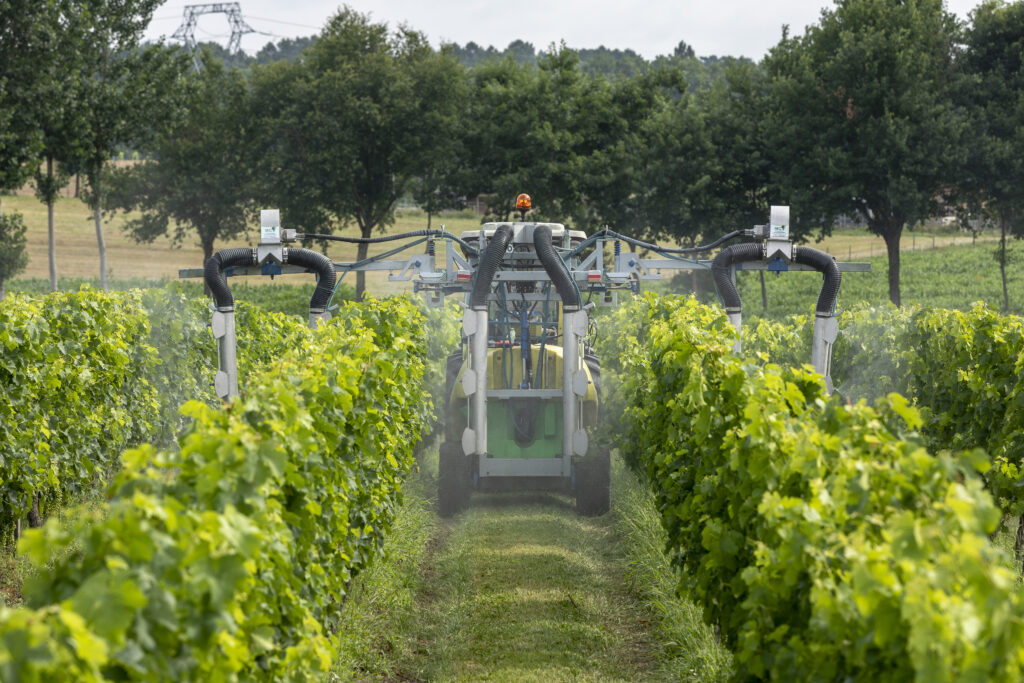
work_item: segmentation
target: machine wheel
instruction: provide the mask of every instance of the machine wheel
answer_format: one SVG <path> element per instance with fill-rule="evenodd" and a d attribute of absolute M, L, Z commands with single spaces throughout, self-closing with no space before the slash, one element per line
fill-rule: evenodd
<path fill-rule="evenodd" d="M 471 493 L 471 475 L 468 461 L 464 454 L 460 442 L 446 441 L 440 445 L 439 452 L 438 498 L 439 515 L 443 517 L 449 517 L 464 509 L 468 504 Z"/>
<path fill-rule="evenodd" d="M 583 516 L 597 516 L 605 514 L 610 508 L 610 452 L 606 449 L 600 449 L 593 455 L 581 458 L 574 458 L 576 509 L 577 513 Z"/>
<path fill-rule="evenodd" d="M 462 364 L 462 351 L 461 348 L 448 356 L 446 363 L 446 374 L 445 389 L 442 400 L 444 408 L 445 420 L 445 438 L 450 441 L 458 441 L 460 435 L 456 434 L 455 417 L 450 410 L 450 404 L 452 395 Z"/>

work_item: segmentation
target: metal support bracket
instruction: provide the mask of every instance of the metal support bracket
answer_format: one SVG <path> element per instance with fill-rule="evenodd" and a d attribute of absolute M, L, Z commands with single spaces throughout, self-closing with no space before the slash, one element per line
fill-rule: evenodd
<path fill-rule="evenodd" d="M 218 370 L 215 375 L 214 380 L 215 393 L 223 400 L 228 400 L 232 397 L 238 395 L 238 383 L 234 311 L 233 307 L 225 310 L 213 310 L 211 328 L 217 344 L 218 352 Z"/>

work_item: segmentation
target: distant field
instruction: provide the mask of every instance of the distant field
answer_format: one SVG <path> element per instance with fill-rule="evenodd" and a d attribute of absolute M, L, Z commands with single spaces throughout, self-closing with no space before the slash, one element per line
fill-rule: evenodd
<path fill-rule="evenodd" d="M 169 239 L 161 238 L 150 244 L 137 244 L 126 236 L 122 229 L 126 219 L 122 213 L 105 221 L 105 233 L 108 249 L 109 277 L 116 278 L 172 279 L 177 277 L 178 269 L 202 266 L 202 252 L 191 240 L 179 248 L 173 247 Z M 98 253 L 92 217 L 86 205 L 78 199 L 60 198 L 55 207 L 58 275 L 70 278 L 98 278 Z M 21 278 L 48 278 L 47 254 L 46 207 L 32 196 L 4 196 L 2 202 L 4 211 L 19 211 L 24 215 L 29 231 L 29 264 Z M 874 268 L 884 268 L 885 242 L 863 229 L 844 229 L 811 246 L 830 252 L 841 260 L 883 257 Z M 904 251 L 923 250 L 952 244 L 971 245 L 972 237 L 947 230 L 934 235 L 927 230 L 906 232 L 902 245 Z M 462 214 L 434 216 L 431 227 L 445 226 L 456 234 L 479 227 L 479 219 Z M 426 228 L 426 214 L 418 210 L 399 210 L 396 223 L 385 234 Z M 387 273 L 367 273 L 368 290 L 377 294 L 397 293 L 411 288 L 409 283 L 387 281 Z M 327 253 L 335 261 L 355 260 L 356 245 L 332 243 Z M 255 245 L 257 230 L 256 225 L 246 239 L 238 239 L 218 244 L 218 249 Z M 395 245 L 377 244 L 370 247 L 370 254 L 380 253 Z M 978 239 L 979 244 L 994 242 L 996 236 L 986 235 Z M 276 278 L 276 282 L 298 283 L 299 277 Z M 357 228 L 351 227 L 338 234 L 358 236 Z M 255 283 L 270 282 L 267 277 L 245 278 Z M 344 282 L 354 285 L 354 275 L 349 275 Z M 443 259 L 443 252 L 439 248 L 438 257 Z M 287 216 L 282 221 L 287 226 Z"/>
<path fill-rule="evenodd" d="M 967 309 L 975 302 L 982 301 L 998 311 L 1002 306 L 1002 287 L 998 265 L 994 257 L 995 244 L 979 242 L 972 246 L 969 240 L 963 245 L 908 252 L 901 254 L 901 298 L 903 304 L 952 309 Z M 818 272 L 791 272 L 766 275 L 768 315 L 772 317 L 794 313 L 812 313 L 822 281 Z M 838 305 L 841 310 L 861 302 L 879 305 L 888 303 L 887 257 L 877 255 L 866 259 L 873 267 L 868 273 L 850 272 L 843 275 Z M 1008 288 L 1011 312 L 1019 314 L 1024 310 L 1024 281 L 1018 265 L 1024 258 L 1024 245 L 1012 242 L 1009 246 Z M 762 315 L 760 283 L 756 273 L 750 271 L 739 274 L 737 281 L 745 315 Z"/>
<path fill-rule="evenodd" d="M 193 241 L 187 242 L 180 248 L 173 247 L 169 239 L 161 238 L 150 244 L 137 244 L 122 231 L 125 220 L 123 213 L 105 221 L 105 236 L 107 244 L 109 276 L 115 278 L 176 279 L 179 268 L 202 267 L 202 251 Z M 73 278 L 98 278 L 98 251 L 93 220 L 88 208 L 81 200 L 62 198 L 55 204 L 55 224 L 58 276 Z M 18 211 L 24 215 L 28 230 L 28 247 L 29 263 L 21 278 L 48 278 L 47 243 L 47 207 L 32 196 L 3 196 L 2 201 L 3 212 Z M 477 228 L 480 220 L 460 215 L 434 216 L 431 227 L 438 228 L 444 223 L 449 231 L 456 233 Z M 426 214 L 417 210 L 399 212 L 396 223 L 387 232 L 402 232 L 426 228 Z M 380 294 L 389 294 L 411 289 L 408 283 L 387 282 L 387 273 L 367 273 L 369 291 Z M 327 253 L 335 261 L 355 260 L 356 244 L 332 243 Z M 254 246 L 258 236 L 258 226 L 254 226 L 247 238 L 218 243 L 217 249 L 242 246 Z M 370 254 L 380 253 L 395 245 L 370 245 Z M 299 277 L 275 278 L 275 282 L 299 283 Z M 358 236 L 358 228 L 352 227 L 337 234 Z M 270 282 L 269 277 L 242 278 L 254 282 Z M 349 275 L 344 282 L 355 285 L 354 275 Z M 438 257 L 443 259 L 443 252 L 439 247 Z"/>

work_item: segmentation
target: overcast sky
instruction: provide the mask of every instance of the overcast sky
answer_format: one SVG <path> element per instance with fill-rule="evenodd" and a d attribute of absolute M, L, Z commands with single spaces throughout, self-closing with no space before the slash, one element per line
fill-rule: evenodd
<path fill-rule="evenodd" d="M 788 24 L 795 35 L 802 32 L 804 27 L 817 21 L 822 8 L 833 3 L 814 0 L 648 0 L 644 3 L 610 2 L 606 0 L 523 0 L 513 3 L 484 0 L 349 0 L 350 6 L 392 26 L 403 23 L 426 34 L 435 46 L 441 42 L 475 43 L 503 48 L 515 39 L 526 40 L 540 50 L 563 39 L 571 48 L 607 48 L 632 49 L 648 59 L 671 52 L 681 39 L 692 45 L 699 56 L 716 55 L 746 56 L 758 61 L 780 38 L 782 24 Z M 308 36 L 318 33 L 329 16 L 343 4 L 332 0 L 298 0 L 288 3 L 270 0 L 240 0 L 243 15 L 251 28 L 264 33 L 245 35 L 241 47 L 252 54 L 269 41 L 284 37 Z M 154 39 L 173 34 L 180 24 L 184 6 L 197 2 L 168 1 L 157 10 L 145 38 Z M 225 15 L 208 15 L 198 20 L 196 40 L 227 44 L 230 29 Z M 978 0 L 947 0 L 947 8 L 965 19 Z"/>

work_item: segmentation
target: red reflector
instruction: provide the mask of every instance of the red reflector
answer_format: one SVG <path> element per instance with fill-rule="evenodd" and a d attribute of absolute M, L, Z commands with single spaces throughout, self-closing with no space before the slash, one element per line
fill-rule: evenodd
<path fill-rule="evenodd" d="M 457 281 L 466 281 L 471 280 L 471 272 L 467 271 L 457 271 Z"/>
<path fill-rule="evenodd" d="M 587 276 L 588 281 L 597 281 L 601 280 L 602 276 L 600 272 L 589 272 Z"/>

